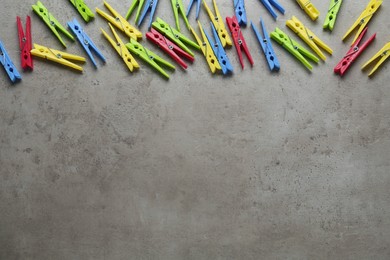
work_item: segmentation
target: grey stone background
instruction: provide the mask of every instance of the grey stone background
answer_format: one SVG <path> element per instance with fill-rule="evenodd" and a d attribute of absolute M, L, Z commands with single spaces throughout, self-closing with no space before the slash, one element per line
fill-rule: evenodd
<path fill-rule="evenodd" d="M 367 5 L 368 1 L 344 1 L 334 32 L 323 31 L 321 27 L 330 2 L 313 0 L 322 15 L 313 23 L 294 1 L 280 1 L 287 11 L 274 22 L 259 0 L 246 0 L 248 17 L 259 26 L 258 19 L 262 15 L 270 33 L 277 25 L 301 43 L 284 24 L 293 14 L 333 48 L 334 54 L 308 72 L 280 46 L 273 44 L 282 65 L 280 73 L 270 73 L 250 26 L 243 31 L 256 64 L 252 69 L 246 59 L 246 68 L 242 71 L 234 48 L 227 51 L 235 69 L 234 76 L 211 75 L 202 54 L 197 53 L 195 62 L 186 72 L 178 68 L 169 81 L 164 80 L 140 60 L 141 70 L 131 74 L 99 31 L 101 27 L 108 31 L 107 23 L 99 16 L 84 28 L 107 57 L 107 64 L 95 70 L 88 59 L 83 75 L 37 59 L 33 73 L 23 73 L 23 83 L 11 86 L 4 71 L 0 73 L 0 259 L 376 259 L 390 259 L 390 152 L 390 98 L 388 62 L 371 81 L 359 67 L 377 52 L 389 39 L 389 4 L 387 0 L 370 22 L 367 37 L 377 31 L 377 38 L 342 79 L 333 74 L 333 68 L 348 50 L 352 38 L 343 44 L 341 38 Z M 16 65 L 20 67 L 16 23 L 16 15 L 32 17 L 34 42 L 61 50 L 61 45 L 44 24 L 31 10 L 32 1 L 5 1 L 1 3 L 0 35 Z M 43 1 L 63 25 L 75 17 L 83 21 L 69 1 Z M 174 25 L 170 1 L 160 1 L 156 14 Z M 233 1 L 217 1 L 223 17 L 233 15 Z M 124 15 L 132 1 L 110 0 L 110 4 Z M 65 38 L 68 52 L 86 56 L 78 43 L 73 44 Z M 204 27 L 209 30 L 206 11 L 202 8 L 200 16 Z M 143 45 L 170 59 L 144 38 Z M 102 1 L 86 0 L 88 6 L 104 8 Z M 193 9 L 190 18 L 191 25 L 196 26 Z M 181 19 L 184 34 L 190 36 Z"/>

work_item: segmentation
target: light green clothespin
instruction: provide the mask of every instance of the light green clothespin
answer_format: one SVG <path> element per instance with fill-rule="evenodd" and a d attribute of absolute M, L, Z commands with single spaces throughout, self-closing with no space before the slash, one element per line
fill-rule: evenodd
<path fill-rule="evenodd" d="M 89 22 L 90 20 L 94 18 L 94 14 L 89 7 L 85 4 L 83 0 L 70 0 L 70 1 L 75 7 L 78 11 L 84 20 L 85 22 Z"/>
<path fill-rule="evenodd" d="M 174 14 L 176 25 L 177 30 L 180 31 L 179 14 L 183 17 L 185 23 L 188 29 L 190 29 L 190 27 L 189 22 L 187 18 L 182 0 L 171 0 L 171 2 Z"/>
<path fill-rule="evenodd" d="M 343 0 L 331 0 L 329 9 L 323 26 L 324 29 L 328 29 L 332 32 L 337 18 L 338 13 L 342 4 Z"/>
<path fill-rule="evenodd" d="M 138 5 L 137 13 L 136 11 L 135 23 L 139 23 L 138 22 L 142 7 L 143 7 L 144 3 L 145 0 L 133 0 L 133 1 L 126 15 L 126 20 L 128 20 L 135 9 Z"/>

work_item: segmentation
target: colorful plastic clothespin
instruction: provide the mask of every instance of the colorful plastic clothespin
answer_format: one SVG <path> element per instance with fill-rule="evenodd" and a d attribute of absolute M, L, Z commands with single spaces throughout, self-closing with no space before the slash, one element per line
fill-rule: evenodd
<path fill-rule="evenodd" d="M 314 21 L 319 17 L 320 13 L 316 7 L 313 4 L 310 0 L 296 0 L 300 6 L 313 21 Z"/>
<path fill-rule="evenodd" d="M 33 70 L 33 61 L 31 55 L 32 46 L 31 27 L 31 20 L 30 16 L 27 16 L 26 21 L 26 30 L 24 33 L 23 27 L 20 16 L 17 16 L 17 22 L 19 41 L 21 61 L 21 67 L 25 70 Z"/>
<path fill-rule="evenodd" d="M 218 36 L 223 47 L 229 46 L 228 47 L 232 46 L 232 41 L 230 37 L 224 24 L 224 22 L 221 16 L 215 0 L 213 0 L 214 9 L 216 14 L 214 15 L 211 10 L 206 3 L 205 0 L 203 0 L 203 3 L 212 22 L 218 33 Z"/>
<path fill-rule="evenodd" d="M 359 26 L 358 32 L 357 33 L 352 43 L 352 45 L 354 44 L 357 39 L 369 22 L 373 16 L 382 4 L 383 0 L 371 0 L 365 9 L 356 21 L 347 32 L 343 37 L 343 41 L 350 35 L 352 31 L 353 31 Z"/>
<path fill-rule="evenodd" d="M 123 17 L 105 1 L 104 0 L 104 4 L 106 7 L 115 17 L 113 17 L 98 8 L 96 8 L 96 12 L 104 18 L 111 24 L 118 28 L 120 30 L 124 32 L 127 36 L 136 40 L 141 39 L 142 37 L 142 33 L 137 29 L 133 26 L 129 24 L 127 20 Z"/>
<path fill-rule="evenodd" d="M 155 22 L 152 23 L 152 27 L 168 38 L 176 44 L 183 50 L 189 54 L 194 57 L 194 53 L 184 44 L 187 44 L 194 48 L 199 50 L 200 46 L 194 42 L 189 39 L 185 36 L 173 28 L 168 24 L 160 18 L 157 18 Z"/>
<path fill-rule="evenodd" d="M 326 57 L 322 52 L 319 47 L 323 48 L 324 50 L 330 54 L 332 54 L 333 50 L 321 40 L 310 30 L 306 27 L 294 16 L 293 15 L 292 19 L 287 21 L 286 25 L 304 41 L 305 41 L 308 46 L 323 60 L 325 61 Z"/>
<path fill-rule="evenodd" d="M 232 16 L 234 17 L 228 17 L 227 16 L 226 21 L 231 32 L 234 44 L 236 48 L 240 63 L 242 67 L 243 70 L 244 68 L 243 56 L 243 52 L 245 53 L 252 67 L 254 64 L 254 62 L 249 50 L 237 19 L 236 16 Z"/>
<path fill-rule="evenodd" d="M 127 66 L 130 71 L 133 72 L 134 70 L 139 68 L 139 64 L 137 62 L 126 47 L 125 45 L 116 32 L 113 26 L 109 23 L 108 23 L 111 30 L 115 38 L 115 40 L 113 40 L 101 27 L 101 30 L 105 38 L 107 39 L 123 60 Z"/>
<path fill-rule="evenodd" d="M 207 37 L 210 44 L 211 45 L 215 55 L 217 58 L 222 70 L 222 72 L 224 75 L 233 73 L 233 68 L 220 40 L 217 31 L 212 22 L 210 23 L 215 42 L 212 39 L 205 31 L 206 37 Z"/>
<path fill-rule="evenodd" d="M 130 42 L 126 44 L 127 49 L 134 54 L 139 57 L 168 79 L 169 79 L 169 75 L 161 68 L 159 64 L 163 65 L 164 66 L 173 70 L 175 70 L 175 66 L 168 62 L 163 59 L 151 51 L 142 46 L 142 45 L 133 39 L 130 39 Z"/>
<path fill-rule="evenodd" d="M 389 58 L 390 54 L 390 42 L 388 42 L 381 50 L 372 57 L 369 61 L 365 63 L 362 67 L 363 70 L 367 68 L 369 66 L 376 61 L 378 61 L 377 63 L 369 74 L 368 76 L 370 77 L 374 75 L 374 74 L 385 61 Z M 378 60 L 379 58 L 379 62 Z"/>
<path fill-rule="evenodd" d="M 202 0 L 191 0 L 189 5 L 187 11 L 186 15 L 188 19 L 188 17 L 190 12 L 193 5 L 195 1 L 197 2 L 196 11 L 196 20 L 200 19 L 199 18 L 200 9 L 201 3 Z"/>
<path fill-rule="evenodd" d="M 78 40 L 84 49 L 91 60 L 96 69 L 97 68 L 97 64 L 92 54 L 92 50 L 105 64 L 106 60 L 105 58 L 101 52 L 86 33 L 85 33 L 83 29 L 78 22 L 76 18 L 71 22 L 68 22 L 68 25 L 72 31 L 76 36 Z"/>
<path fill-rule="evenodd" d="M 261 2 L 266 8 L 276 21 L 277 15 L 272 6 L 274 6 L 277 10 L 283 14 L 285 13 L 285 10 L 280 3 L 276 0 L 260 0 Z"/>
<path fill-rule="evenodd" d="M 172 42 L 156 30 L 153 27 L 150 32 L 146 33 L 146 38 L 153 42 L 180 65 L 183 69 L 187 69 L 187 65 L 181 57 L 183 57 L 192 62 L 194 61 L 194 57 L 190 55 L 177 46 L 176 44 Z"/>
<path fill-rule="evenodd" d="M 70 1 L 74 6 L 80 14 L 86 23 L 87 22 L 88 22 L 94 18 L 94 14 L 89 7 L 85 4 L 83 0 L 70 0 Z"/>
<path fill-rule="evenodd" d="M 343 0 L 331 0 L 330 2 L 330 6 L 323 26 L 324 29 L 328 29 L 332 32 L 337 18 L 338 13 L 342 4 Z"/>
<path fill-rule="evenodd" d="M 139 19 L 143 5 L 144 5 L 145 0 L 133 0 L 133 1 L 125 17 L 126 19 L 127 20 L 128 20 L 135 9 L 138 5 L 138 7 L 136 14 L 135 21 L 136 24 L 139 20 Z"/>
<path fill-rule="evenodd" d="M 34 56 L 49 60 L 60 64 L 65 66 L 76 70 L 82 72 L 83 68 L 69 61 L 70 60 L 74 61 L 85 62 L 86 60 L 85 58 L 77 55 L 68 54 L 68 53 L 53 49 L 40 45 L 34 43 L 34 49 L 31 50 L 31 54 Z"/>
<path fill-rule="evenodd" d="M 138 28 L 142 23 L 147 13 L 150 12 L 150 19 L 148 25 L 148 29 L 150 29 L 153 21 L 155 12 L 157 7 L 158 1 L 159 0 L 147 0 L 146 2 L 140 18 L 137 24 Z"/>
<path fill-rule="evenodd" d="M 311 70 L 312 66 L 305 57 L 317 63 L 319 62 L 319 59 L 313 54 L 309 51 L 304 48 L 286 34 L 281 30 L 277 27 L 274 32 L 271 33 L 271 38 L 284 47 L 287 51 L 298 59 L 307 69 Z"/>
<path fill-rule="evenodd" d="M 183 17 L 185 23 L 188 29 L 190 28 L 189 22 L 187 18 L 182 0 L 171 0 L 172 7 L 174 14 L 176 25 L 177 30 L 180 32 L 179 14 Z"/>
<path fill-rule="evenodd" d="M 264 23 L 262 19 L 260 19 L 261 29 L 262 27 L 263 37 L 258 30 L 252 22 L 251 23 L 252 28 L 260 44 L 267 61 L 270 70 L 273 71 L 279 71 L 280 69 L 280 64 L 275 53 L 273 49 L 272 44 L 267 31 L 265 27 Z"/>
<path fill-rule="evenodd" d="M 200 22 L 201 21 L 198 21 L 198 25 L 202 36 L 202 41 L 191 26 L 190 30 L 198 43 L 201 47 L 202 52 L 209 66 L 211 71 L 214 75 L 217 71 L 221 71 L 221 67 L 216 56 L 215 55 L 210 43 L 208 40 Z"/>
<path fill-rule="evenodd" d="M 8 76 L 12 83 L 15 83 L 21 80 L 21 76 L 18 71 L 8 54 L 3 44 L 0 39 L 0 64 L 3 66 L 6 71 Z"/>
<path fill-rule="evenodd" d="M 234 0 L 234 2 L 235 14 L 238 21 L 239 25 L 244 26 L 248 25 L 247 24 L 247 18 L 245 6 L 244 0 Z"/>
<path fill-rule="evenodd" d="M 45 7 L 39 0 L 36 5 L 32 5 L 32 8 L 35 13 L 42 19 L 55 35 L 64 47 L 66 48 L 66 44 L 65 43 L 62 39 L 57 30 L 57 29 L 63 33 L 66 36 L 73 41 L 74 41 L 74 39 L 72 35 L 63 27 Z"/>
<path fill-rule="evenodd" d="M 366 27 L 355 42 L 347 53 L 344 57 L 337 65 L 334 69 L 334 72 L 339 75 L 343 76 L 349 68 L 354 62 L 362 53 L 374 40 L 376 36 L 376 34 L 372 35 L 362 46 L 359 46 L 360 43 L 365 34 L 367 33 L 368 27 Z"/>

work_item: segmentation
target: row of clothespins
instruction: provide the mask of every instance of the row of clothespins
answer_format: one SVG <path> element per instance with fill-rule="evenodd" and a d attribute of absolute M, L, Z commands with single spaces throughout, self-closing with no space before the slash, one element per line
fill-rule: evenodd
<path fill-rule="evenodd" d="M 159 0 L 133 0 L 126 17 L 122 16 L 104 0 L 105 7 L 110 11 L 112 15 L 108 14 L 97 7 L 96 12 L 108 21 L 109 26 L 115 39 L 111 38 L 108 33 L 101 29 L 104 36 L 118 53 L 131 72 L 140 67 L 134 58 L 133 54 L 150 65 L 168 79 L 169 75 L 161 66 L 171 69 L 175 69 L 174 65 L 160 57 L 139 43 L 142 38 L 142 33 L 127 21 L 138 6 L 135 22 L 139 27 L 149 11 L 151 16 L 146 37 L 158 46 L 184 69 L 188 67 L 183 58 L 190 62 L 194 62 L 194 54 L 190 48 L 201 50 L 204 55 L 212 73 L 220 71 L 224 74 L 229 74 L 234 71 L 224 48 L 235 45 L 242 68 L 244 68 L 243 53 L 245 53 L 251 65 L 254 63 L 241 30 L 241 26 L 247 24 L 244 0 L 234 0 L 235 16 L 225 18 L 233 40 L 230 37 L 215 1 L 213 0 L 215 15 L 203 0 L 203 4 L 209 16 L 213 38 L 206 32 L 198 20 L 198 25 L 202 38 L 200 38 L 189 22 L 187 17 L 195 0 L 191 0 L 187 13 L 181 0 L 171 0 L 176 24 L 176 30 L 159 17 L 153 22 L 154 14 Z M 24 70 L 33 70 L 33 61 L 31 55 L 50 60 L 79 71 L 84 69 L 70 61 L 83 62 L 87 60 L 83 57 L 67 53 L 36 44 L 32 49 L 31 30 L 31 19 L 27 15 L 26 30 L 24 34 L 21 18 L 17 17 L 21 55 L 21 65 Z M 252 28 L 261 46 L 271 71 L 277 71 L 281 68 L 271 43 L 270 38 L 280 44 L 307 68 L 311 71 L 312 67 L 307 58 L 317 63 L 319 59 L 309 51 L 305 49 L 280 29 L 276 28 L 269 36 L 263 21 L 260 20 L 262 35 L 252 22 Z M 358 46 L 367 31 L 367 25 L 373 15 L 382 4 L 383 0 L 371 0 L 364 11 L 343 38 L 347 38 L 355 28 L 359 28 L 352 47 L 334 69 L 335 73 L 343 75 L 353 63 L 375 38 L 375 33 L 364 45 Z M 332 54 L 332 49 L 322 41 L 309 29 L 294 16 L 285 24 L 295 33 L 323 60 L 327 59 L 319 47 Z M 97 64 L 93 56 L 93 51 L 104 63 L 106 59 L 75 18 L 67 24 L 85 50 L 96 68 Z M 58 33 L 61 32 L 70 39 L 75 39 L 54 17 L 39 0 L 36 5 L 32 6 L 33 10 L 46 24 L 65 48 L 66 44 Z M 21 77 L 0 40 L 0 61 L 6 70 L 12 82 L 20 81 Z M 329 11 L 323 27 L 333 31 L 333 29 L 342 0 L 331 0 Z M 376 60 L 381 58 L 369 75 L 371 76 L 388 57 L 390 49 L 390 41 L 372 58 L 362 68 L 366 68 Z M 88 23 L 95 15 L 82 0 L 70 0 L 80 13 L 84 20 Z M 318 18 L 319 12 L 310 1 L 296 0 L 314 21 Z M 284 14 L 284 8 L 275 0 L 260 0 L 275 19 L 277 15 L 272 6 Z M 183 16 L 184 22 L 196 41 L 191 40 L 180 32 L 179 14 Z M 114 27 L 126 34 L 131 39 L 126 44 L 121 40 Z M 199 16 L 201 0 L 197 0 L 196 20 Z"/>

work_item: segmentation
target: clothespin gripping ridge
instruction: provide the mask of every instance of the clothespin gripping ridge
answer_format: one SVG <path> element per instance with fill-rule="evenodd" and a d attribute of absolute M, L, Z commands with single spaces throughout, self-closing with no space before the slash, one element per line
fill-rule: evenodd
<path fill-rule="evenodd" d="M 21 67 L 25 70 L 33 70 L 33 61 L 31 55 L 32 44 L 31 29 L 31 20 L 30 16 L 27 16 L 26 23 L 26 30 L 24 33 L 23 27 L 20 16 L 17 16 L 17 23 L 19 40 L 21 63 Z"/>
<path fill-rule="evenodd" d="M 70 0 L 70 1 L 74 6 L 80 14 L 81 15 L 85 22 L 89 22 L 90 20 L 94 18 L 94 14 L 91 10 L 85 3 L 83 0 Z"/>
<path fill-rule="evenodd" d="M 18 71 L 7 52 L 4 45 L 3 44 L 1 40 L 0 43 L 0 63 L 4 68 L 8 76 L 12 83 L 16 83 L 21 80 L 21 76 Z"/>
<path fill-rule="evenodd" d="M 317 20 L 318 16 L 319 18 L 320 13 L 316 7 L 313 4 L 310 0 L 296 0 L 300 6 L 313 21 Z"/>
<path fill-rule="evenodd" d="M 195 1 L 197 2 L 196 5 L 197 3 L 196 8 L 196 20 L 200 19 L 199 18 L 200 9 L 201 3 L 202 0 L 191 0 L 187 10 L 187 11 L 186 15 L 188 19 L 188 17 L 193 5 L 194 5 Z"/>
<path fill-rule="evenodd" d="M 213 25 L 218 33 L 218 36 L 221 42 L 223 47 L 228 47 L 232 46 L 232 41 L 228 34 L 227 30 L 224 24 L 223 20 L 221 16 L 215 0 L 213 0 L 214 9 L 215 11 L 215 16 L 212 12 L 205 1 L 206 0 L 203 0 L 203 4 L 213 24 Z"/>
<path fill-rule="evenodd" d="M 181 31 L 180 29 L 179 14 L 181 15 L 188 29 L 190 28 L 189 22 L 186 15 L 184 8 L 184 4 L 183 4 L 182 0 L 171 0 L 171 3 L 174 14 L 175 19 L 176 27 L 179 32 Z"/>
<path fill-rule="evenodd" d="M 388 42 L 385 46 L 368 61 L 362 66 L 363 71 L 365 69 L 376 61 L 378 61 L 374 67 L 371 71 L 368 76 L 370 77 L 374 75 L 374 74 L 385 61 L 389 58 L 390 54 L 390 42 Z"/>
<path fill-rule="evenodd" d="M 260 0 L 263 5 L 265 6 L 268 11 L 276 21 L 277 15 L 275 11 L 274 12 L 273 6 L 280 12 L 283 14 L 285 13 L 285 10 L 280 3 L 276 0 Z"/>
<path fill-rule="evenodd" d="M 234 2 L 235 14 L 238 21 L 238 24 L 242 26 L 246 26 L 247 24 L 247 18 L 245 6 L 244 0 L 234 0 Z"/>
<path fill-rule="evenodd" d="M 328 29 L 332 32 L 337 18 L 338 13 L 342 4 L 343 0 L 331 0 L 330 2 L 330 6 L 323 26 L 324 29 Z"/>

